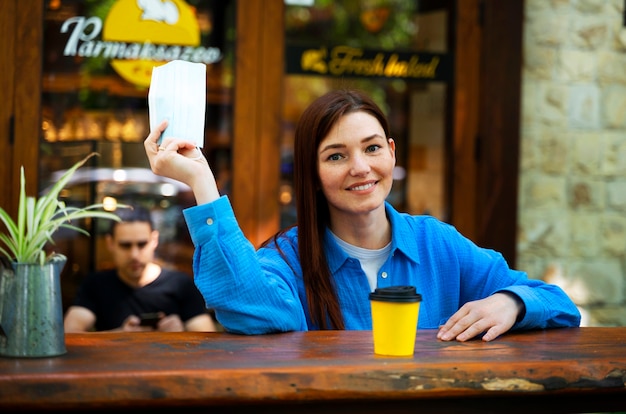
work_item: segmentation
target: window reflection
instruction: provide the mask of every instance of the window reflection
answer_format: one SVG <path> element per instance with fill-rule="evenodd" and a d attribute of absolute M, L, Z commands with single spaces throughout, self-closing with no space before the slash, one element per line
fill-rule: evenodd
<path fill-rule="evenodd" d="M 78 172 L 63 194 L 65 203 L 79 206 L 104 202 L 112 208 L 118 203 L 144 205 L 150 209 L 161 236 L 156 258 L 165 266 L 191 272 L 193 247 L 181 213 L 182 209 L 195 204 L 192 193 L 182 184 L 153 175 L 143 148 L 143 141 L 149 132 L 147 98 L 152 68 L 178 58 L 207 64 L 207 106 L 205 124 L 204 152 L 211 163 L 217 167 L 216 172 L 222 193 L 230 191 L 230 153 L 232 130 L 232 101 L 234 81 L 235 0 L 169 0 L 161 2 L 145 2 L 134 0 L 46 0 L 44 10 L 43 81 L 39 177 L 40 189 L 46 188 L 61 173 L 89 153 L 97 152 L 100 157 L 94 157 Z M 63 252 L 69 257 L 62 280 L 64 305 L 74 297 L 76 287 L 88 272 L 109 266 L 108 257 L 103 240 L 104 223 L 88 220 L 79 224 L 91 233 L 91 238 L 72 232 L 61 232 L 55 237 L 56 245 L 50 247 Z"/>
<path fill-rule="evenodd" d="M 409 2 L 401 0 L 343 0 L 339 1 L 317 0 L 303 5 L 299 2 L 286 2 L 285 31 L 287 74 L 284 81 L 283 132 L 281 147 L 281 184 L 279 198 L 282 208 L 281 225 L 286 226 L 295 223 L 295 203 L 291 189 L 294 132 L 299 116 L 311 101 L 331 89 L 342 88 L 357 88 L 369 93 L 386 114 L 390 121 L 391 135 L 396 142 L 397 169 L 394 173 L 394 185 L 388 199 L 397 209 L 414 214 L 431 214 L 443 220 L 448 220 L 446 185 L 447 166 L 445 154 L 448 150 L 446 122 L 451 75 L 447 30 L 450 15 L 448 1 Z M 425 62 L 441 63 L 437 76 L 429 78 L 420 74 L 427 73 L 419 65 Z"/>

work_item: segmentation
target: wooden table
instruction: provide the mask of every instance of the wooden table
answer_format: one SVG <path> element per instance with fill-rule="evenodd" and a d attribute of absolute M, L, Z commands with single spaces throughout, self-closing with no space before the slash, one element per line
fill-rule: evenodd
<path fill-rule="evenodd" d="M 31 409 L 39 411 L 104 410 L 108 412 L 135 411 L 140 407 L 150 407 L 150 411 L 195 412 L 214 412 L 294 413 L 369 412 L 383 414 L 406 412 L 508 412 L 579 412 L 626 411 L 626 327 L 621 328 L 574 328 L 508 334 L 490 343 L 474 340 L 466 343 L 438 341 L 434 330 L 418 330 L 415 357 L 382 357 L 374 355 L 370 331 L 329 331 L 253 336 L 243 336 L 221 333 L 120 333 L 66 334 L 67 354 L 59 357 L 38 359 L 0 358 L 0 413 Z"/>

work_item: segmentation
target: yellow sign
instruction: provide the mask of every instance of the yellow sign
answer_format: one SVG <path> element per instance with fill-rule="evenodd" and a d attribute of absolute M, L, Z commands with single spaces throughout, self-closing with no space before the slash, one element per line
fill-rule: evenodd
<path fill-rule="evenodd" d="M 338 77 L 365 77 L 396 78 L 410 80 L 444 80 L 448 77 L 450 66 L 448 56 L 428 53 L 407 53 L 369 50 L 361 48 L 340 45 L 332 47 L 308 48 L 287 46 L 286 72 L 290 73 L 318 75 Z"/>
<path fill-rule="evenodd" d="M 104 41 L 117 42 L 136 42 L 136 44 L 154 44 L 184 46 L 198 46 L 200 42 L 200 33 L 198 23 L 192 9 L 182 0 L 170 0 L 165 2 L 153 1 L 118 0 L 111 9 L 105 21 L 102 36 Z M 154 61 L 138 58 L 140 59 L 115 59 L 111 61 L 111 65 L 124 79 L 139 85 L 149 86 Z"/>
<path fill-rule="evenodd" d="M 215 63 L 221 59 L 221 51 L 216 47 L 202 47 L 198 21 L 194 8 L 182 0 L 118 0 L 111 8 L 103 23 L 99 17 L 74 16 L 66 20 L 61 27 L 61 33 L 70 33 L 64 51 L 64 55 L 90 58 L 101 57 L 111 60 L 111 65 L 118 74 L 127 81 L 139 86 L 148 87 L 151 80 L 152 68 L 176 59 L 208 64 Z M 102 40 L 97 39 L 102 33 Z"/>

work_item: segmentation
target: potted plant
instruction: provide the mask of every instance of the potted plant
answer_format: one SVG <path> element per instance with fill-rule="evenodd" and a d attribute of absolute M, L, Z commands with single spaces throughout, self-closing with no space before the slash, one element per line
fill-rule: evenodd
<path fill-rule="evenodd" d="M 0 355 L 23 357 L 38 357 L 62 355 L 66 352 L 63 324 L 63 316 L 60 286 L 60 274 L 67 260 L 65 256 L 54 252 L 46 254 L 46 246 L 54 243 L 53 236 L 58 229 L 65 228 L 89 235 L 85 229 L 78 227 L 77 221 L 84 218 L 99 218 L 119 221 L 118 215 L 103 210 L 103 204 L 94 204 L 80 208 L 67 205 L 58 197 L 75 172 L 97 153 L 91 153 L 67 170 L 49 190 L 38 198 L 26 195 L 24 167 L 21 167 L 20 194 L 18 204 L 17 220 L 13 220 L 5 210 L 0 207 L 0 219 L 6 229 L 6 233 L 0 233 L 0 255 L 4 256 L 0 277 Z"/>

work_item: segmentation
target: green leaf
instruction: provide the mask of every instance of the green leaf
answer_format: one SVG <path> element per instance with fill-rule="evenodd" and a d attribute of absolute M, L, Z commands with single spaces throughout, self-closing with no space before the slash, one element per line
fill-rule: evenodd
<path fill-rule="evenodd" d="M 25 233 L 26 198 L 25 187 L 25 177 L 24 168 L 22 165 L 21 169 L 20 186 L 20 193 L 18 209 L 18 214 L 17 233 L 13 237 L 15 238 L 15 242 L 18 254 L 20 253 L 26 236 Z"/>
<path fill-rule="evenodd" d="M 78 221 L 87 218 L 99 218 L 120 221 L 118 215 L 103 210 L 104 204 L 93 204 L 82 208 L 70 206 L 58 199 L 60 193 L 69 182 L 74 173 L 92 157 L 98 155 L 94 152 L 88 155 L 65 172 L 53 186 L 44 194 L 38 198 L 26 196 L 24 166 L 21 167 L 20 186 L 20 194 L 18 204 L 17 224 L 4 209 L 0 208 L 0 219 L 4 224 L 7 230 L 7 234 L 0 234 L 0 241 L 4 246 L 0 246 L 0 253 L 10 259 L 19 263 L 37 263 L 44 264 L 57 254 L 46 257 L 45 247 L 48 242 L 54 244 L 53 236 L 61 227 L 90 236 L 85 229 L 78 227 Z M 128 205 L 118 204 L 117 208 L 128 208 Z"/>

